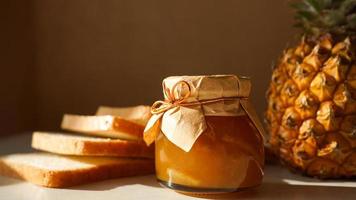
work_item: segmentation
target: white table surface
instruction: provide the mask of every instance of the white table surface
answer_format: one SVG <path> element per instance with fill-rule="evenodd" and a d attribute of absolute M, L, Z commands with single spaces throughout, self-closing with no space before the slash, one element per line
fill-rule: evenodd
<path fill-rule="evenodd" d="M 156 181 L 154 175 L 109 180 L 65 189 L 54 189 L 41 187 L 25 182 L 10 178 L 0 177 L 0 200 L 75 200 L 79 199 L 92 200 L 101 199 L 106 200 L 133 199 L 154 200 L 165 199 L 163 200 L 206 199 L 311 199 L 316 200 L 335 199 L 346 200 L 351 199 L 356 200 L 356 180 L 322 181 L 290 173 L 289 171 L 277 165 L 267 165 L 265 171 L 265 177 L 262 185 L 255 189 L 247 191 L 215 196 L 202 196 L 196 197 L 180 194 L 168 189 L 162 188 Z M 30 151 L 29 145 L 30 143 L 30 134 L 23 134 L 17 136 L 5 138 L 0 138 L 0 154 L 24 152 Z"/>

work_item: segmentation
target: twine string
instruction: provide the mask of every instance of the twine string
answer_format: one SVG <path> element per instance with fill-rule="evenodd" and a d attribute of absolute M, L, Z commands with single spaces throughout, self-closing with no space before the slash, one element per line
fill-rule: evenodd
<path fill-rule="evenodd" d="M 186 100 L 190 97 L 192 90 L 191 92 L 191 87 L 189 83 L 187 81 L 181 80 L 173 85 L 172 90 L 171 90 L 164 85 L 163 86 L 164 91 L 166 98 L 166 100 L 162 101 L 163 100 L 159 100 L 153 103 L 151 107 L 151 113 L 154 114 L 158 114 L 163 113 L 173 108 L 180 106 L 192 106 L 215 103 L 222 101 L 231 101 L 241 99 L 247 99 L 247 97 L 223 97 L 211 99 L 197 101 L 191 102 L 186 102 Z M 177 87 L 179 86 L 182 85 L 182 88 L 187 87 L 188 89 L 187 93 L 184 96 L 180 97 L 180 92 Z M 175 93 L 177 92 L 178 96 L 176 99 Z"/>

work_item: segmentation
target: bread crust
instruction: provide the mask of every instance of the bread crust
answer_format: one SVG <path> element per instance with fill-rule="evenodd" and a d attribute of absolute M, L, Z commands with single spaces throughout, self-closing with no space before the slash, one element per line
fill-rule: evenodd
<path fill-rule="evenodd" d="M 129 159 L 123 160 L 119 158 L 112 158 L 111 162 L 97 164 L 90 167 L 86 167 L 73 169 L 59 170 L 53 170 L 29 164 L 25 164 L 18 162 L 10 161 L 5 158 L 0 158 L 0 175 L 2 175 L 25 180 L 40 186 L 55 188 L 61 188 L 93 182 L 107 179 L 123 177 L 145 175 L 154 173 L 154 161 L 150 159 Z M 39 155 L 42 153 L 32 153 L 32 155 Z M 79 158 L 74 158 L 81 160 L 80 156 Z M 25 156 L 24 159 L 28 159 Z"/>
<path fill-rule="evenodd" d="M 113 130 L 120 132 L 123 132 L 128 133 L 133 136 L 137 138 L 142 140 L 143 136 L 143 131 L 144 133 L 145 126 L 124 119 L 120 117 L 115 117 L 114 119 Z"/>
<path fill-rule="evenodd" d="M 131 157 L 154 158 L 154 145 L 148 146 L 142 141 L 132 141 L 116 139 L 75 136 L 63 134 L 55 133 L 38 132 L 34 132 L 32 138 L 32 146 L 34 149 L 65 155 L 97 156 L 110 156 L 127 157 Z"/>
<path fill-rule="evenodd" d="M 106 115 L 119 116 L 123 117 L 127 120 L 137 123 L 144 126 L 146 125 L 151 116 L 151 107 L 146 105 L 137 105 L 139 106 L 123 107 L 117 107 L 99 106 L 98 111 L 97 109 L 96 115 Z"/>
<path fill-rule="evenodd" d="M 117 138 L 132 140 L 143 140 L 143 132 L 145 127 L 142 125 L 125 119 L 121 117 L 108 115 L 102 116 L 73 115 L 69 114 L 64 114 L 61 126 L 62 129 L 80 133 L 98 136 Z"/>

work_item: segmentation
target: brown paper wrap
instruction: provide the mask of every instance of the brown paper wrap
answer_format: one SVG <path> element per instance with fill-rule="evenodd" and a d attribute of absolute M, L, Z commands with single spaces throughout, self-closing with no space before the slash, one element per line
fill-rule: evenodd
<path fill-rule="evenodd" d="M 171 142 L 188 153 L 197 139 L 207 128 L 205 120 L 205 116 L 237 116 L 247 114 L 262 136 L 264 135 L 264 130 L 252 105 L 248 99 L 251 88 L 251 84 L 249 78 L 239 77 L 232 75 L 212 75 L 210 76 L 179 76 L 169 77 L 163 80 L 164 101 L 158 101 L 153 104 L 152 109 L 152 116 L 146 126 L 144 133 L 144 139 L 148 145 L 153 143 L 158 134 L 162 132 Z"/>

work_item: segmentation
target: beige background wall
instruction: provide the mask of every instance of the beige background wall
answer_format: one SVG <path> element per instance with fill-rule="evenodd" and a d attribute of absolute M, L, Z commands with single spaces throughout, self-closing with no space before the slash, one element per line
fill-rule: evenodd
<path fill-rule="evenodd" d="M 57 129 L 62 113 L 71 113 L 88 114 L 93 113 L 98 105 L 125 106 L 139 104 L 150 104 L 161 97 L 161 81 L 165 76 L 174 75 L 207 74 L 230 73 L 251 76 L 254 85 L 252 97 L 260 114 L 265 108 L 264 96 L 270 76 L 272 61 L 276 59 L 288 42 L 292 40 L 295 31 L 291 28 L 292 20 L 291 12 L 285 0 L 253 0 L 245 1 L 227 0 L 223 1 L 209 0 L 173 0 L 169 1 L 163 0 L 148 1 L 140 0 L 88 0 L 34 0 L 31 4 L 24 6 L 31 17 L 11 19 L 5 23 L 16 23 L 21 30 L 16 29 L 12 32 L 26 32 L 17 35 L 11 34 L 9 41 L 25 40 L 33 34 L 34 43 L 25 52 L 11 52 L 13 57 L 18 57 L 22 60 L 28 57 L 33 58 L 32 70 L 22 80 L 33 79 L 33 88 L 34 110 L 20 112 L 34 115 L 38 124 L 33 125 L 33 129 L 52 130 Z M 27 100 L 17 93 L 5 104 L 10 105 L 17 101 L 27 104 Z M 28 63 L 20 62 L 12 63 L 14 72 L 23 70 Z M 12 9 L 16 12 L 22 13 L 23 6 Z M 17 82 L 5 79 L 3 83 Z M 28 95 L 27 86 L 22 88 Z M 5 66 L 7 62 L 0 61 L 1 65 Z M 0 51 L 7 51 L 3 46 Z M 1 105 L 0 109 L 9 107 Z M 8 16 L 16 16 L 13 12 Z M 23 116 L 16 113 L 17 118 Z M 32 27 L 26 28 L 29 23 Z"/>

